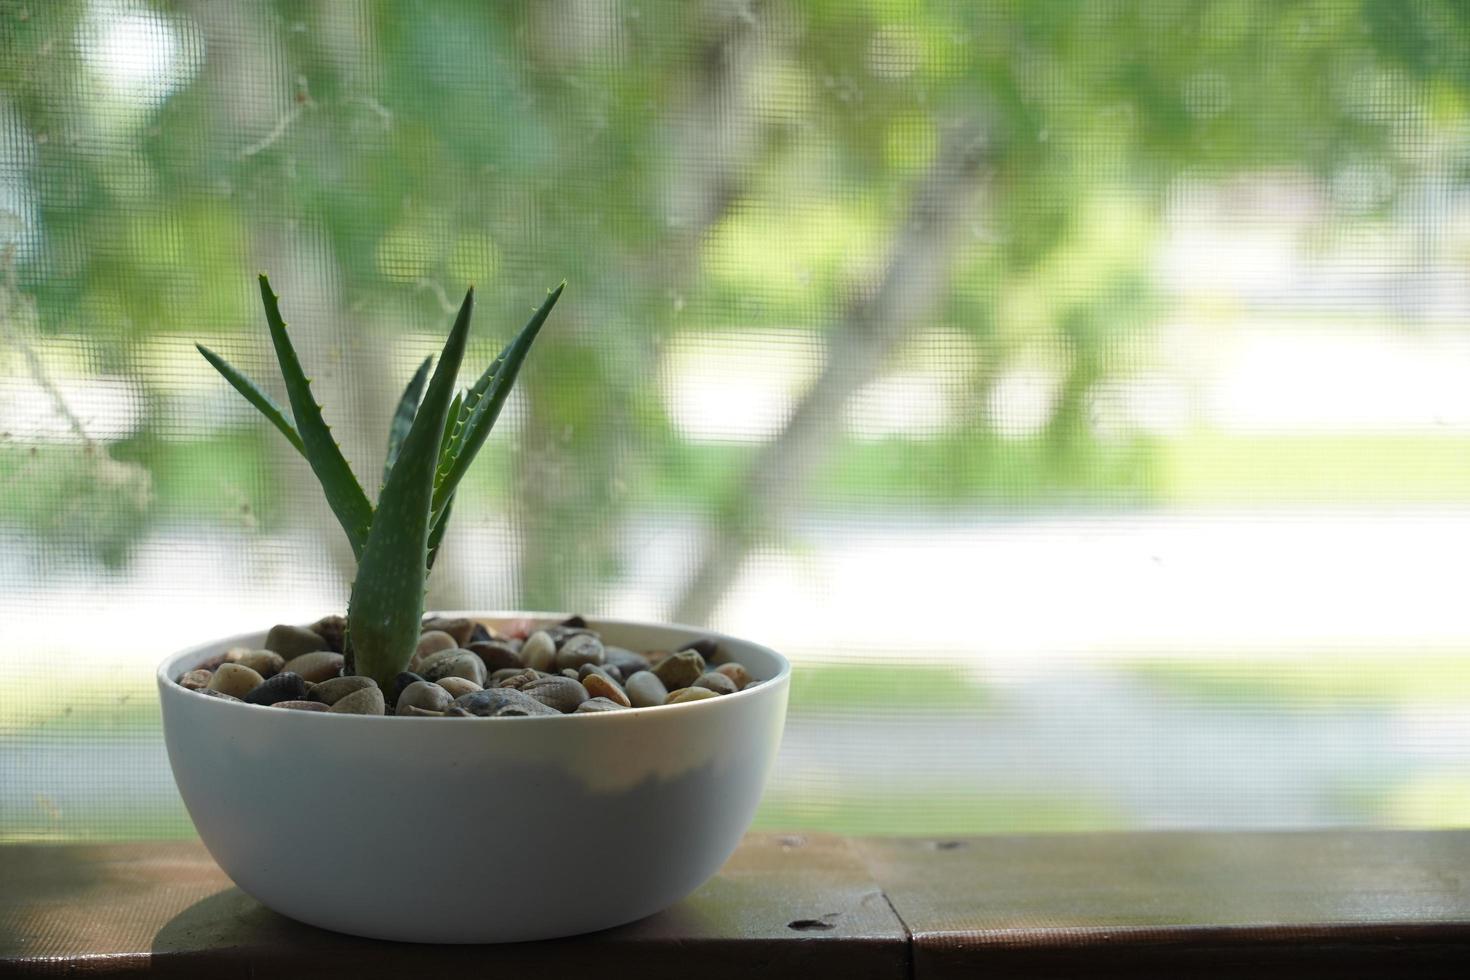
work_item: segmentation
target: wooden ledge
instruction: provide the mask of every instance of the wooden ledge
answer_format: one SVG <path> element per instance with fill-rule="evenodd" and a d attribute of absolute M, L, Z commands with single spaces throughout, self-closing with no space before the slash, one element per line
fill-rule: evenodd
<path fill-rule="evenodd" d="M 1460 977 L 1470 971 L 1470 832 L 1305 832 L 1301 833 L 1155 833 L 968 838 L 948 841 L 752 834 L 720 874 L 679 906 L 630 926 L 569 940 L 501 946 L 423 946 L 354 939 L 302 925 L 270 912 L 234 888 L 198 843 L 0 846 L 0 976 L 145 976 L 402 978 L 534 972 L 534 978 L 599 975 L 708 980 L 734 976 L 880 978 L 970 976 L 985 971 L 997 977 L 1256 976 L 1308 977 L 1377 974 Z"/>

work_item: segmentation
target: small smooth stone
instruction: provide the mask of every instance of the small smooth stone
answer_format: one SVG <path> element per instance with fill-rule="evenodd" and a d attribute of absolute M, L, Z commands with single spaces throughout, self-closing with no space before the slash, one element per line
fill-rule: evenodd
<path fill-rule="evenodd" d="M 436 681 L 445 677 L 453 676 L 464 677 L 482 686 L 486 678 L 485 664 L 478 656 L 468 651 L 458 650 L 442 654 L 432 661 L 424 664 L 421 674 L 428 681 Z"/>
<path fill-rule="evenodd" d="M 457 705 L 451 705 L 451 707 L 444 712 L 444 716 L 449 717 L 475 717 L 472 713 Z"/>
<path fill-rule="evenodd" d="M 307 693 L 307 700 L 321 703 L 330 706 L 350 694 L 363 689 L 376 686 L 372 679 L 364 676 L 352 675 L 340 677 L 334 677 L 313 685 Z"/>
<path fill-rule="evenodd" d="M 288 660 L 312 652 L 327 650 L 328 644 L 320 635 L 309 629 L 286 624 L 280 624 L 271 628 L 264 643 L 264 648 L 280 654 Z"/>
<path fill-rule="evenodd" d="M 229 701 L 241 702 L 241 699 L 229 694 L 216 690 L 206 688 L 197 692 L 207 696 Z"/>
<path fill-rule="evenodd" d="M 483 661 L 487 671 L 492 671 L 512 667 L 519 667 L 523 666 L 522 658 L 506 644 L 493 642 L 474 642 L 468 647 L 469 651 L 475 654 Z"/>
<path fill-rule="evenodd" d="M 322 702 L 299 700 L 288 700 L 274 703 L 271 707 L 293 710 L 316 712 L 325 712 L 329 710 L 328 706 Z"/>
<path fill-rule="evenodd" d="M 578 670 L 569 667 L 560 671 L 560 675 L 575 680 L 579 680 L 581 675 Z"/>
<path fill-rule="evenodd" d="M 735 693 L 738 689 L 730 678 L 724 675 L 711 671 L 702 675 L 691 687 L 708 689 L 722 695 Z"/>
<path fill-rule="evenodd" d="M 665 687 L 671 691 L 691 686 L 704 673 L 705 665 L 703 657 L 696 651 L 683 651 L 669 656 L 656 665 L 652 671 L 663 683 Z"/>
<path fill-rule="evenodd" d="M 483 689 L 482 685 L 476 683 L 468 679 L 456 676 L 450 676 L 439 679 L 436 683 L 445 690 L 453 697 L 457 697 Z"/>
<path fill-rule="evenodd" d="M 660 679 L 652 671 L 641 671 L 628 678 L 625 690 L 633 707 L 650 707 L 664 704 L 669 693 Z"/>
<path fill-rule="evenodd" d="M 576 629 L 584 629 L 588 627 L 587 620 L 579 614 L 575 614 L 562 622 L 560 626 Z"/>
<path fill-rule="evenodd" d="M 367 715 L 384 715 L 386 708 L 385 702 L 381 689 L 375 686 L 360 689 L 347 695 L 339 700 L 328 709 L 332 713 L 345 713 Z"/>
<path fill-rule="evenodd" d="M 317 621 L 310 626 L 311 631 L 319 635 L 326 643 L 329 650 L 340 653 L 344 652 L 346 628 L 346 622 L 345 617 L 338 615 L 329 615 Z"/>
<path fill-rule="evenodd" d="M 720 697 L 715 691 L 701 687 L 689 687 L 675 691 L 669 695 L 665 703 L 671 705 L 699 700 Z"/>
<path fill-rule="evenodd" d="M 454 699 L 447 690 L 436 683 L 432 683 L 426 680 L 414 683 L 405 688 L 398 697 L 395 710 L 397 715 L 408 715 L 410 708 L 419 708 L 434 711 L 444 711 Z"/>
<path fill-rule="evenodd" d="M 616 683 L 600 674 L 594 673 L 587 676 L 582 682 L 587 693 L 594 699 L 605 699 L 613 702 L 622 707 L 631 707 L 631 702 L 627 694 Z"/>
<path fill-rule="evenodd" d="M 256 670 L 262 677 L 269 679 L 283 671 L 286 660 L 281 654 L 268 650 L 247 650 L 233 661 Z"/>
<path fill-rule="evenodd" d="M 406 687 L 413 683 L 426 680 L 420 675 L 410 671 L 403 671 L 398 674 L 395 679 L 394 692 L 394 698 L 396 699 Z"/>
<path fill-rule="evenodd" d="M 197 665 L 195 669 L 206 669 L 212 671 L 217 669 L 222 663 L 231 662 L 228 653 L 213 656 Z"/>
<path fill-rule="evenodd" d="M 430 630 L 422 634 L 416 646 L 413 660 L 424 661 L 431 656 L 442 651 L 457 649 L 459 645 L 449 633 L 438 630 Z"/>
<path fill-rule="evenodd" d="M 522 663 L 526 666 L 537 670 L 546 671 L 551 669 L 556 655 L 556 648 L 553 639 L 544 631 L 536 631 L 526 639 L 519 653 Z"/>
<path fill-rule="evenodd" d="M 182 687 L 191 690 L 201 690 L 208 687 L 213 674 L 211 670 L 196 669 L 187 672 L 181 676 L 178 682 Z"/>
<path fill-rule="evenodd" d="M 647 657 L 633 651 L 618 647 L 605 645 L 605 664 L 617 668 L 624 680 L 637 672 L 651 669 L 651 665 Z"/>
<path fill-rule="evenodd" d="M 307 696 L 305 681 L 298 675 L 290 672 L 282 672 L 265 680 L 242 699 L 248 703 L 269 706 L 282 701 L 290 701 L 305 700 Z"/>
<path fill-rule="evenodd" d="M 469 694 L 456 699 L 446 714 L 454 714 L 456 708 L 479 717 L 536 716 L 547 716 L 559 714 L 556 710 L 519 690 L 512 688 L 491 688 Z"/>
<path fill-rule="evenodd" d="M 706 662 L 714 660 L 718 655 L 718 644 L 713 638 L 703 637 L 690 642 L 679 648 L 679 652 L 691 651 L 699 653 Z"/>
<path fill-rule="evenodd" d="M 423 621 L 422 628 L 423 632 L 434 631 L 440 631 L 448 634 L 454 639 L 456 647 L 466 647 L 470 641 L 476 625 L 473 621 L 466 618 L 453 618 L 433 617 Z"/>
<path fill-rule="evenodd" d="M 575 679 L 562 677 L 539 678 L 525 685 L 521 690 L 530 697 L 562 713 L 570 713 L 590 696 L 586 688 Z"/>
<path fill-rule="evenodd" d="M 528 668 L 514 669 L 508 668 L 494 672 L 484 686 L 488 687 L 509 686 L 518 688 L 543 675 L 538 672 Z M 517 679 L 515 683 L 505 683 L 513 679 Z"/>
<path fill-rule="evenodd" d="M 753 677 L 743 665 L 735 662 L 730 662 L 715 668 L 715 672 L 729 678 L 734 684 L 737 690 L 741 690 L 752 681 Z"/>
<path fill-rule="evenodd" d="M 410 706 L 397 712 L 400 716 L 421 717 L 444 717 L 446 712 L 426 709 L 415 706 Z"/>
<path fill-rule="evenodd" d="M 584 664 L 576 671 L 579 681 L 591 674 L 597 674 L 621 684 L 622 680 L 621 674 L 617 672 L 617 668 L 608 665 Z"/>
<path fill-rule="evenodd" d="M 318 651 L 304 654 L 287 661 L 282 670 L 298 674 L 305 680 L 314 683 L 319 683 L 340 675 L 344 665 L 344 655 L 327 651 Z"/>
<path fill-rule="evenodd" d="M 255 670 L 233 663 L 223 663 L 213 674 L 207 688 L 243 700 L 247 695 L 262 683 L 264 679 Z"/>
<path fill-rule="evenodd" d="M 474 621 L 472 627 L 469 638 L 469 642 L 487 642 L 504 639 L 498 631 L 484 623 Z"/>
<path fill-rule="evenodd" d="M 603 697 L 594 697 L 580 704 L 572 713 L 593 713 L 623 710 L 626 706 Z"/>
<path fill-rule="evenodd" d="M 605 659 L 605 650 L 601 641 L 598 637 L 588 634 L 580 634 L 568 638 L 557 650 L 554 663 L 558 669 L 578 668 L 585 663 L 602 664 Z"/>

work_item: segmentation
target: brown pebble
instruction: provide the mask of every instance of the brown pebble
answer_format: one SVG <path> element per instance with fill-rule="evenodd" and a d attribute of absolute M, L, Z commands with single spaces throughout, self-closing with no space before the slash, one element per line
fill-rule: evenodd
<path fill-rule="evenodd" d="M 414 660 L 421 661 L 441 651 L 457 649 L 459 645 L 449 633 L 438 630 L 431 630 L 422 634 L 415 649 Z"/>
<path fill-rule="evenodd" d="M 255 670 L 233 663 L 224 663 L 214 672 L 208 684 L 208 689 L 242 699 L 262 683 L 264 679 Z"/>
<path fill-rule="evenodd" d="M 587 692 L 593 699 L 604 698 L 617 704 L 621 707 L 631 707 L 631 702 L 623 689 L 607 677 L 597 673 L 590 673 L 581 682 Z"/>
<path fill-rule="evenodd" d="M 280 653 L 283 657 L 290 659 L 307 653 L 326 650 L 329 645 L 321 636 L 309 629 L 287 624 L 280 624 L 271 628 L 263 645 L 265 649 Z"/>
<path fill-rule="evenodd" d="M 525 685 L 521 690 L 539 702 L 564 713 L 571 713 L 580 704 L 589 699 L 588 690 L 574 678 L 556 677 L 540 678 Z"/>
<path fill-rule="evenodd" d="M 439 679 L 436 683 L 445 690 L 453 697 L 457 697 L 483 689 L 481 685 L 469 679 L 456 676 L 449 676 Z"/>
<path fill-rule="evenodd" d="M 301 655 L 290 660 L 284 665 L 283 670 L 299 674 L 306 682 L 319 683 L 340 675 L 344 665 L 344 655 L 327 651 L 318 651 Z"/>
<path fill-rule="evenodd" d="M 207 688 L 212 677 L 212 671 L 203 669 L 196 669 L 188 672 L 180 677 L 178 683 L 189 690 L 201 690 Z"/>
<path fill-rule="evenodd" d="M 327 712 L 329 709 L 327 705 L 323 703 L 314 701 L 291 700 L 277 702 L 271 707 L 302 711 L 317 712 Z"/>
<path fill-rule="evenodd" d="M 475 625 L 473 621 L 466 618 L 455 618 L 431 617 L 423 621 L 422 628 L 423 632 L 437 631 L 449 634 L 455 640 L 455 647 L 466 647 L 471 641 Z"/>
<path fill-rule="evenodd" d="M 356 691 L 343 697 L 328 709 L 333 713 L 346 713 L 368 715 L 383 715 L 386 709 L 385 700 L 379 687 L 373 686 Z"/>
<path fill-rule="evenodd" d="M 377 686 L 372 679 L 364 676 L 354 675 L 330 678 L 310 686 L 308 690 L 307 699 L 314 702 L 319 702 L 329 706 L 351 693 L 369 687 Z"/>
<path fill-rule="evenodd" d="M 733 682 L 737 690 L 743 689 L 752 680 L 752 676 L 742 664 L 733 662 L 720 665 L 715 669 L 716 673 L 724 675 Z"/>
<path fill-rule="evenodd" d="M 486 682 L 486 687 L 495 687 L 504 686 L 519 687 L 543 675 L 539 672 L 528 668 L 515 669 L 507 668 L 494 672 Z M 504 682 L 514 679 L 515 683 L 508 684 Z"/>
<path fill-rule="evenodd" d="M 712 690 L 721 695 L 736 693 L 737 688 L 732 679 L 723 674 L 715 672 L 706 672 L 690 686 Z"/>
<path fill-rule="evenodd" d="M 328 615 L 310 626 L 311 631 L 321 636 L 326 643 L 329 650 L 340 653 L 344 652 L 345 640 L 345 635 L 347 627 L 345 617 L 338 615 Z"/>
<path fill-rule="evenodd" d="M 683 651 L 672 655 L 661 661 L 653 668 L 653 672 L 670 691 L 690 687 L 704 673 L 705 663 L 701 655 L 693 651 Z"/>
<path fill-rule="evenodd" d="M 225 693 L 212 689 L 206 688 L 199 691 L 198 693 L 214 698 L 242 703 L 241 699 Z"/>
<path fill-rule="evenodd" d="M 719 696 L 715 691 L 701 687 L 689 687 L 672 692 L 664 703 L 670 705 L 705 699 L 714 698 Z"/>
<path fill-rule="evenodd" d="M 246 650 L 233 661 L 255 670 L 267 679 L 283 671 L 285 659 L 281 654 L 268 650 Z"/>
<path fill-rule="evenodd" d="M 577 706 L 573 713 L 593 713 L 623 710 L 626 706 L 604 697 L 595 697 L 583 702 Z"/>
<path fill-rule="evenodd" d="M 518 668 L 523 666 L 521 657 L 508 644 L 497 642 L 473 642 L 467 648 L 484 662 L 487 672 L 508 668 Z"/>

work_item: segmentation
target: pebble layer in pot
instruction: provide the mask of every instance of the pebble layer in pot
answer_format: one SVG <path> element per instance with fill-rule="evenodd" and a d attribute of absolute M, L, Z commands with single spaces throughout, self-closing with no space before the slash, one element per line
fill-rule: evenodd
<path fill-rule="evenodd" d="M 374 507 L 337 447 L 310 389 L 265 276 L 259 284 L 290 407 L 284 410 L 224 359 L 201 347 L 201 352 L 308 460 L 359 561 L 346 615 L 213 642 L 169 657 L 158 669 L 166 745 L 179 790 L 205 846 L 239 887 L 276 911 L 313 925 L 376 938 L 432 942 L 492 942 L 553 938 L 619 925 L 662 910 L 698 887 L 730 856 L 754 814 L 784 723 L 790 665 L 777 653 L 752 643 L 677 626 L 535 614 L 423 614 L 424 589 L 463 474 L 489 433 L 533 341 L 562 291 L 559 286 L 469 390 L 455 392 L 474 302 L 468 292 L 431 379 L 427 359 L 404 391 L 392 421 L 382 490 Z"/>

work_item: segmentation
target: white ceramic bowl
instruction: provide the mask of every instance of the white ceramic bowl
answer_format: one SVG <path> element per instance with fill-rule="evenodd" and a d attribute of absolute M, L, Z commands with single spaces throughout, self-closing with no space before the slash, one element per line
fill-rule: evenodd
<path fill-rule="evenodd" d="M 372 938 L 449 943 L 520 941 L 566 936 L 623 924 L 665 909 L 701 885 L 729 858 L 753 817 L 782 735 L 791 668 L 781 655 L 752 643 L 689 628 L 599 619 L 590 623 L 611 644 L 639 651 L 674 649 L 699 636 L 710 636 L 765 683 L 735 694 L 671 706 L 577 715 L 472 719 L 377 717 L 291 711 L 223 701 L 181 688 L 173 678 L 232 646 L 260 647 L 264 633 L 222 639 L 167 658 L 157 673 L 167 750 L 179 790 L 206 848 L 241 889 L 283 915 L 321 927 Z M 513 614 L 468 614 L 492 624 L 519 617 Z"/>

